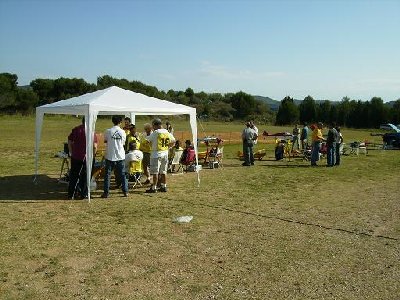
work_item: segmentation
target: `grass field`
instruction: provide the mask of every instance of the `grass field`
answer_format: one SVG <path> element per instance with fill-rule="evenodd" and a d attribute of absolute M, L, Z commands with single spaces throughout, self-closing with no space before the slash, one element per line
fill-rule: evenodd
<path fill-rule="evenodd" d="M 311 167 L 300 159 L 277 161 L 273 159 L 272 145 L 258 145 L 268 149 L 268 157 L 251 168 L 242 168 L 235 155 L 241 144 L 225 144 L 224 168 L 201 170 L 201 184 L 198 188 L 195 173 L 168 177 L 169 192 L 147 195 L 142 187 L 131 192 L 128 199 L 120 197 L 120 191 L 112 190 L 110 199 L 100 200 L 101 189 L 93 193 L 93 201 L 66 201 L 66 186 L 57 182 L 61 161 L 53 155 L 60 150 L 71 128 L 79 123 L 79 119 L 71 117 L 45 117 L 42 137 L 38 185 L 31 183 L 34 167 L 34 118 L 0 117 L 2 159 L 0 163 L 0 299 L 298 299 L 400 299 L 400 151 L 374 150 L 365 155 L 343 157 L 339 168 Z M 240 132 L 243 127 L 241 123 L 203 123 L 198 136 L 203 134 Z M 379 138 L 369 136 L 370 131 L 343 129 L 345 142 L 367 139 L 380 142 Z M 187 131 L 188 122 L 183 119 L 172 119 L 176 131 Z M 192 214 L 193 222 L 186 224 L 173 223 L 173 218 Z M 111 125 L 110 119 L 99 119 L 97 130 L 102 131 Z M 260 131 L 290 131 L 290 128 L 260 127 Z M 138 127 L 148 120 L 138 119 Z"/>

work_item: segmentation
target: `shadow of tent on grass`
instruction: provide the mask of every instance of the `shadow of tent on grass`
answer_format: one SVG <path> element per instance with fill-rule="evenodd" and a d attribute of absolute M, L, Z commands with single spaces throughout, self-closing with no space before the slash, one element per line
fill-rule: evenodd
<path fill-rule="evenodd" d="M 16 201 L 39 200 L 67 200 L 67 184 L 63 183 L 59 183 L 57 178 L 52 178 L 46 175 L 38 175 L 34 183 L 34 176 L 30 175 L 17 175 L 15 176 L 4 176 L 0 177 L 0 201 Z"/>

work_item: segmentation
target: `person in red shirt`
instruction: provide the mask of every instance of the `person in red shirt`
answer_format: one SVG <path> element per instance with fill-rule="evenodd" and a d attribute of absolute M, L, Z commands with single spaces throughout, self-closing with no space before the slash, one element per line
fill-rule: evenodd
<path fill-rule="evenodd" d="M 76 194 L 79 193 L 79 198 L 83 199 L 87 197 L 88 189 L 86 179 L 86 146 L 85 123 L 85 118 L 82 119 L 82 124 L 72 129 L 72 131 L 68 137 L 68 144 L 69 154 L 71 158 L 71 166 L 69 179 L 68 194 L 68 199 L 74 199 Z M 97 149 L 97 137 L 98 136 L 94 135 L 93 144 L 94 150 L 94 154 Z"/>

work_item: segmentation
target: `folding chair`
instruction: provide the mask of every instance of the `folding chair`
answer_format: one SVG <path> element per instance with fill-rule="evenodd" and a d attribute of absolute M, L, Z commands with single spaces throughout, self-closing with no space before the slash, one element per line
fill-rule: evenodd
<path fill-rule="evenodd" d="M 169 172 L 173 173 L 175 172 L 175 168 L 178 167 L 176 171 L 177 173 L 180 169 L 183 174 L 183 168 L 181 168 L 180 161 L 183 153 L 183 149 L 175 149 L 173 153 L 174 153 L 173 157 L 170 160 L 169 166 L 168 168 Z"/>
<path fill-rule="evenodd" d="M 223 153 L 224 147 L 222 146 L 223 147 L 219 147 L 218 146 L 217 151 L 215 155 L 215 160 L 218 164 L 219 167 L 223 167 L 222 161 L 223 159 Z"/>
<path fill-rule="evenodd" d="M 70 169 L 68 153 L 63 152 L 60 154 L 60 158 L 62 158 L 62 160 L 59 178 L 58 182 L 63 183 L 68 183 L 69 181 Z"/>
<path fill-rule="evenodd" d="M 94 163 L 92 169 L 92 180 L 96 181 L 97 180 L 104 177 L 105 165 L 105 158 L 104 156 L 105 152 L 104 150 L 100 150 L 95 154 Z"/>
<path fill-rule="evenodd" d="M 194 149 L 188 149 L 187 152 L 185 159 L 180 161 L 180 165 L 179 168 L 184 168 L 185 166 L 185 169 L 186 173 L 189 169 L 195 162 L 196 155 Z"/>
<path fill-rule="evenodd" d="M 132 188 L 135 188 L 138 184 L 138 186 L 142 186 L 142 184 L 140 181 L 141 178 L 143 173 L 142 165 L 142 161 L 141 160 L 139 161 L 130 161 L 129 164 L 129 173 L 128 182 L 133 182 L 132 184 Z"/>

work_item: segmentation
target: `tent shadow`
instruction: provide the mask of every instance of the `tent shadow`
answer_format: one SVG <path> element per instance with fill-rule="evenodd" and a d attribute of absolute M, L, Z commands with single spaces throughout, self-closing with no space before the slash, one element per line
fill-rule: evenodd
<path fill-rule="evenodd" d="M 59 183 L 56 178 L 52 178 L 46 175 L 38 175 L 34 183 L 34 176 L 30 175 L 17 175 L 13 176 L 4 176 L 0 177 L 0 201 L 6 201 L 49 200 L 67 200 L 67 184 Z"/>

